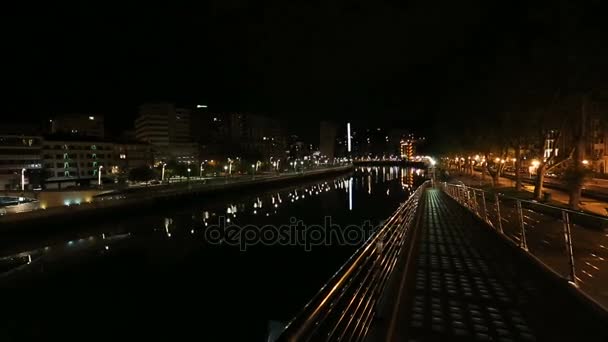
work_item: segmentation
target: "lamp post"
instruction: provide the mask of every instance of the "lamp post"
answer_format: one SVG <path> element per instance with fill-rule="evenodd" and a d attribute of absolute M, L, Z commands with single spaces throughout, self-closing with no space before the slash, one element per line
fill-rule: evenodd
<path fill-rule="evenodd" d="M 98 168 L 98 186 L 101 186 L 101 170 L 103 169 L 103 165 L 100 165 Z"/>
<path fill-rule="evenodd" d="M 162 165 L 161 178 L 161 182 L 164 182 L 165 172 L 166 163 L 163 163 Z"/>
<path fill-rule="evenodd" d="M 203 168 L 203 164 L 206 162 L 204 160 L 202 163 L 201 161 L 200 168 L 200 178 L 202 178 L 202 174 L 204 170 Z"/>
<path fill-rule="evenodd" d="M 253 164 L 251 165 L 253 176 L 255 176 L 256 166 L 256 164 Z"/>
<path fill-rule="evenodd" d="M 190 178 L 191 168 L 187 168 L 188 175 L 187 179 L 189 182 Z"/>
<path fill-rule="evenodd" d="M 21 173 L 21 191 L 24 191 L 25 185 L 25 173 L 26 169 L 24 168 L 22 168 Z"/>

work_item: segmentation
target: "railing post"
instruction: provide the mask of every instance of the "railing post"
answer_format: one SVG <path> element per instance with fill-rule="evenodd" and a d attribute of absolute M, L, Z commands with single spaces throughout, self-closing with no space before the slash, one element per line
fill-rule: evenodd
<path fill-rule="evenodd" d="M 479 204 L 477 200 L 476 191 L 473 187 L 472 191 L 473 193 L 473 204 L 475 208 L 475 212 L 478 217 L 481 218 L 480 212 L 479 209 Z"/>
<path fill-rule="evenodd" d="M 487 224 L 489 222 L 488 219 L 487 207 L 486 202 L 485 195 L 485 191 L 482 190 L 481 192 L 482 196 L 483 206 L 483 217 Z"/>
<path fill-rule="evenodd" d="M 564 237 L 569 261 L 570 275 L 570 281 L 574 286 L 578 287 L 575 271 L 575 267 L 573 255 L 572 241 L 571 230 L 570 218 L 568 212 L 562 210 L 562 217 L 564 232 Z"/>
<path fill-rule="evenodd" d="M 462 203 L 462 187 L 457 187 L 456 190 L 457 200 L 461 205 Z"/>
<path fill-rule="evenodd" d="M 523 213 L 520 200 L 517 200 L 516 204 L 519 217 L 521 232 L 520 247 L 526 251 L 528 251 L 528 248 L 526 240 L 526 235 L 524 222 Z"/>
<path fill-rule="evenodd" d="M 503 233 L 502 223 L 502 219 L 500 209 L 499 197 L 498 194 L 495 194 L 496 211 L 497 211 L 498 224 L 497 227 L 500 233 Z"/>

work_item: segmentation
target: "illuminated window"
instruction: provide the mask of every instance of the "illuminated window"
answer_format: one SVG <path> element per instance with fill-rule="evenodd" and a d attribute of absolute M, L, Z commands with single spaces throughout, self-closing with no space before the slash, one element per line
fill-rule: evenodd
<path fill-rule="evenodd" d="M 126 159 L 126 155 L 124 154 L 120 154 L 120 159 Z"/>

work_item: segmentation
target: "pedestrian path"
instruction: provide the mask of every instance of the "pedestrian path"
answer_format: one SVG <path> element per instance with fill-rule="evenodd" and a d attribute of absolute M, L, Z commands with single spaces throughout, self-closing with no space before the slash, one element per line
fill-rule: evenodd
<path fill-rule="evenodd" d="M 428 189 L 424 196 L 418 235 L 416 260 L 408 270 L 398 309 L 393 318 L 397 323 L 392 339 L 402 341 L 608 341 L 608 323 L 572 293 L 572 289 L 547 275 L 515 249 L 507 244 L 495 233 L 446 195 L 437 189 Z"/>

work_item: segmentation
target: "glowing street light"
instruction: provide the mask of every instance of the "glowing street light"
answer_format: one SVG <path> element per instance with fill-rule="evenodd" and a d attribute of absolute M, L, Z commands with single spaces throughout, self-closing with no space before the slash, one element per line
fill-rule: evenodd
<path fill-rule="evenodd" d="M 22 168 L 21 173 L 21 191 L 24 191 L 25 185 L 25 173 L 26 169 L 24 168 Z"/>
<path fill-rule="evenodd" d="M 164 182 L 165 172 L 166 163 L 163 162 L 162 166 L 161 177 L 161 182 Z"/>
<path fill-rule="evenodd" d="M 100 165 L 98 169 L 98 185 L 101 186 L 101 170 L 103 169 L 103 165 Z"/>
<path fill-rule="evenodd" d="M 530 163 L 535 167 L 538 168 L 540 164 L 540 161 L 536 160 L 534 160 Z"/>
<path fill-rule="evenodd" d="M 202 179 L 203 174 L 202 174 L 204 170 L 203 168 L 203 164 L 206 162 L 204 161 L 200 163 L 200 176 Z"/>
<path fill-rule="evenodd" d="M 581 162 L 585 165 L 588 165 L 589 163 L 589 161 L 588 160 L 584 160 Z"/>
<path fill-rule="evenodd" d="M 350 123 L 347 123 L 347 151 L 350 152 L 351 152 L 351 128 Z"/>

